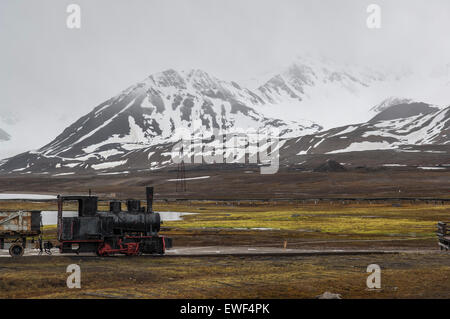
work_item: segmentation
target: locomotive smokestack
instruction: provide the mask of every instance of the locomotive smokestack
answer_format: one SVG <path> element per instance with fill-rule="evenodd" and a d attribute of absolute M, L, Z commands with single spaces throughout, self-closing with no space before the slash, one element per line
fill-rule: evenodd
<path fill-rule="evenodd" d="M 149 213 L 153 211 L 152 207 L 153 203 L 153 195 L 154 191 L 153 187 L 146 187 L 146 192 L 147 208 L 147 212 Z"/>

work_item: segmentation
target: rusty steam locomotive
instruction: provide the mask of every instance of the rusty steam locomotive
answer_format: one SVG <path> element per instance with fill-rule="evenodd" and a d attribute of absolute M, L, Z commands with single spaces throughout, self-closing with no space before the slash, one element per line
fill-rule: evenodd
<path fill-rule="evenodd" d="M 93 252 L 100 256 L 106 256 L 118 253 L 127 255 L 154 254 L 164 254 L 166 249 L 172 247 L 172 239 L 159 235 L 161 222 L 160 214 L 152 211 L 153 195 L 153 187 L 146 187 L 147 208 L 141 206 L 140 200 L 126 200 L 127 211 L 122 211 L 121 201 L 110 201 L 110 210 L 106 212 L 98 211 L 98 197 L 92 196 L 58 196 L 58 207 L 57 228 L 60 253 L 80 253 Z M 63 217 L 63 205 L 65 201 L 78 201 L 78 217 Z"/>
<path fill-rule="evenodd" d="M 152 206 L 153 200 L 153 187 L 146 187 L 146 194 L 147 207 L 141 207 L 140 200 L 126 200 L 126 211 L 122 211 L 122 201 L 110 201 L 109 206 L 109 211 L 98 211 L 99 198 L 95 196 L 58 196 L 57 235 L 60 253 L 95 253 L 100 256 L 106 256 L 120 253 L 128 256 L 146 254 L 164 254 L 166 249 L 172 247 L 172 239 L 159 234 L 161 222 L 160 214 L 153 212 Z M 0 249 L 4 248 L 5 239 L 13 240 L 9 250 L 10 254 L 15 257 L 22 255 L 26 246 L 27 238 L 38 236 L 42 252 L 42 239 L 41 235 L 42 219 L 40 211 L 34 211 L 20 212 L 0 212 Z M 78 217 L 64 217 L 63 208 L 65 202 L 78 202 Z M 52 247 L 52 243 L 48 242 L 43 245 L 48 253 Z"/>

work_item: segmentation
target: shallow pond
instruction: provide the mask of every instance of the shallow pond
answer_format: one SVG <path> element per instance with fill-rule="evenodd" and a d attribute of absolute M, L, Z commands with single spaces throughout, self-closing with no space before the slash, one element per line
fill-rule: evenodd
<path fill-rule="evenodd" d="M 161 219 L 163 221 L 179 221 L 183 219 L 183 216 L 188 215 L 196 214 L 197 213 L 183 212 L 157 212 L 160 213 Z M 57 211 L 42 211 L 41 216 L 42 214 L 42 221 L 44 226 L 47 225 L 56 225 L 57 223 Z M 78 212 L 76 211 L 64 211 L 63 213 L 63 217 L 74 217 L 78 216 Z"/>
<path fill-rule="evenodd" d="M 31 194 L 10 194 L 0 193 L 0 200 L 5 199 L 17 199 L 34 200 L 51 199 L 55 199 L 58 197 L 51 195 Z"/>

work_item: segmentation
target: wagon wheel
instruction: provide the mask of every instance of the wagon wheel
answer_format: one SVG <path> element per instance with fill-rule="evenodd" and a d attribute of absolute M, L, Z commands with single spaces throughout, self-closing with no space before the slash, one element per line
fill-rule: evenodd
<path fill-rule="evenodd" d="M 12 257 L 18 257 L 22 256 L 24 252 L 24 248 L 19 244 L 14 244 L 10 246 L 9 252 Z"/>

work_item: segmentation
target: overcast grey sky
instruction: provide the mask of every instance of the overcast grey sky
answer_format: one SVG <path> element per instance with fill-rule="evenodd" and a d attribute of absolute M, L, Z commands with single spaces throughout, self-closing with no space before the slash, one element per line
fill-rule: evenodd
<path fill-rule="evenodd" d="M 30 112 L 38 119 L 45 118 L 51 112 L 57 113 L 62 122 L 56 126 L 64 127 L 103 101 L 150 74 L 168 68 L 201 68 L 220 78 L 241 81 L 284 63 L 296 55 L 311 52 L 333 57 L 338 60 L 371 64 L 427 66 L 450 61 L 450 1 L 446 0 L 370 0 L 131 0 L 127 1 L 113 0 L 0 0 L 0 114 Z M 368 30 L 366 8 L 373 2 L 382 7 L 382 29 Z M 66 28 L 66 7 L 73 2 L 81 6 L 81 30 Z M 54 137 L 55 131 L 49 127 L 40 133 L 46 138 Z"/>

